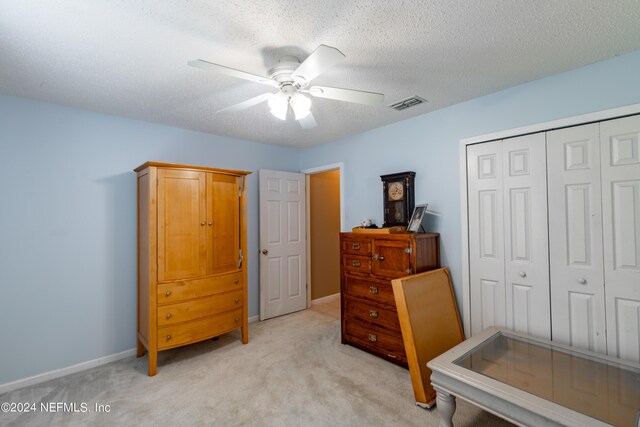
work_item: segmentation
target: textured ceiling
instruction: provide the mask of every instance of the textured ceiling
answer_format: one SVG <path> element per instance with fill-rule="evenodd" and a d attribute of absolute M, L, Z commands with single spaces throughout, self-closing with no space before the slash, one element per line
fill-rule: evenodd
<path fill-rule="evenodd" d="M 273 144 L 304 147 L 331 141 L 539 78 L 640 49 L 640 2 L 611 0 L 515 1 L 486 0 L 470 1 L 432 0 L 417 1 L 281 0 L 231 1 L 0 0 L 0 93 L 31 98 L 175 126 Z M 281 122 L 269 114 L 266 103 L 240 113 L 215 115 L 215 111 L 265 92 L 269 87 L 189 67 L 186 61 L 199 58 L 262 75 L 283 55 L 294 55 L 303 60 L 321 43 L 339 48 L 347 58 L 313 81 L 314 84 L 382 92 L 387 104 L 412 95 L 424 97 L 430 102 L 401 112 L 385 107 L 371 107 L 315 98 L 311 107 L 319 127 L 305 131 L 294 121 Z"/>

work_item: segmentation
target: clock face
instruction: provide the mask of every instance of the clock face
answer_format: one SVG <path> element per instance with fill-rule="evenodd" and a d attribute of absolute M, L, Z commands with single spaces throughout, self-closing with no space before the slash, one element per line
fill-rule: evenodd
<path fill-rule="evenodd" d="M 404 194 L 404 187 L 402 182 L 394 182 L 389 184 L 388 191 L 389 200 L 400 200 L 403 198 Z"/>

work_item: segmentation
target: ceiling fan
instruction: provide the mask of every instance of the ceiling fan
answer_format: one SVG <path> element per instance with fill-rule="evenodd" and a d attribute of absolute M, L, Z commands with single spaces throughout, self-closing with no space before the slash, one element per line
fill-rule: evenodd
<path fill-rule="evenodd" d="M 269 77 L 264 77 L 210 62 L 200 59 L 188 61 L 188 65 L 195 67 L 262 84 L 278 89 L 275 93 L 271 92 L 265 93 L 218 111 L 216 113 L 241 111 L 267 101 L 272 114 L 279 119 L 286 120 L 290 107 L 301 128 L 308 129 L 318 126 L 310 110 L 311 100 L 306 94 L 316 97 L 374 106 L 384 104 L 384 94 L 323 86 L 308 86 L 312 80 L 345 57 L 338 49 L 320 44 L 307 59 L 300 63 L 298 59 L 292 56 L 283 56 L 277 64 L 268 71 Z"/>

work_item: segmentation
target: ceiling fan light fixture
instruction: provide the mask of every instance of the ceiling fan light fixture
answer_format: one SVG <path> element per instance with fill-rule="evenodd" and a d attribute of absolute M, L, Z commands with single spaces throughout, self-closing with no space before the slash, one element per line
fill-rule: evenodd
<path fill-rule="evenodd" d="M 290 103 L 295 115 L 295 119 L 298 120 L 305 118 L 310 112 L 311 102 L 310 98 L 305 96 L 300 93 L 296 93 L 290 98 Z"/>
<path fill-rule="evenodd" d="M 286 120 L 287 113 L 289 104 L 289 100 L 287 96 L 282 92 L 278 92 L 269 98 L 268 103 L 270 108 L 270 112 L 277 118 L 281 120 Z"/>

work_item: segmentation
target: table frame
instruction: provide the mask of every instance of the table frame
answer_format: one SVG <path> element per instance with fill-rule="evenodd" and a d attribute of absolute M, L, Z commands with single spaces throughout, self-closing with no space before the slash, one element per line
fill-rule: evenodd
<path fill-rule="evenodd" d="M 449 351 L 430 361 L 427 365 L 432 371 L 431 382 L 437 394 L 436 402 L 441 418 L 440 427 L 453 427 L 452 418 L 456 408 L 455 398 L 459 397 L 491 413 L 520 426 L 555 426 L 602 427 L 611 425 L 486 376 L 457 365 L 452 362 L 474 349 L 498 333 L 513 337 L 523 339 L 546 346 L 551 345 L 555 349 L 581 355 L 587 358 L 601 362 L 609 362 L 635 369 L 640 369 L 640 364 L 630 362 L 541 339 L 501 328 L 491 327 L 458 345 Z"/>

